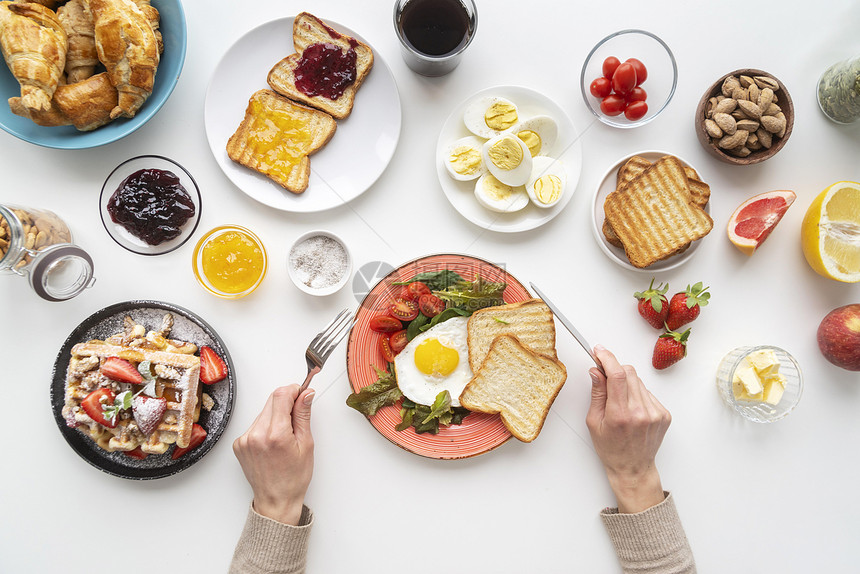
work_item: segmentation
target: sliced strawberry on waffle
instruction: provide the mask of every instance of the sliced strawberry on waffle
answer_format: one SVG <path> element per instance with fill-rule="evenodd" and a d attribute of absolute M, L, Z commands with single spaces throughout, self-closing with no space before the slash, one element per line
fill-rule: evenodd
<path fill-rule="evenodd" d="M 109 388 L 99 388 L 86 396 L 81 403 L 81 406 L 88 416 L 98 423 L 108 428 L 114 428 L 117 423 L 117 418 L 115 412 L 111 417 L 105 412 L 107 407 L 113 407 L 115 399 L 114 393 Z"/>
<path fill-rule="evenodd" d="M 140 384 L 144 381 L 141 374 L 133 364 L 127 360 L 117 357 L 107 357 L 101 365 L 101 373 L 108 378 L 115 381 L 136 384 Z"/>
<path fill-rule="evenodd" d="M 200 373 L 200 380 L 205 384 L 209 385 L 215 383 L 224 379 L 228 373 L 226 364 L 223 360 L 214 350 L 207 346 L 200 347 L 200 358 L 201 362 Z"/>
<path fill-rule="evenodd" d="M 199 446 L 203 442 L 207 435 L 207 431 L 203 427 L 198 424 L 194 423 L 192 429 L 191 435 L 188 447 L 184 448 L 179 447 L 175 447 L 172 453 L 171 457 L 174 461 L 179 458 L 189 451 Z"/>

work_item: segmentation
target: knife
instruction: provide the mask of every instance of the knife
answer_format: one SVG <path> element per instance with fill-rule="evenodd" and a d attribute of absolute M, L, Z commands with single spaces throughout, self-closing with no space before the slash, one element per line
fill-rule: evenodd
<path fill-rule="evenodd" d="M 605 372 L 602 365 L 593 353 L 592 348 L 586 340 L 572 324 L 560 311 L 557 306 L 550 301 L 533 282 L 529 284 L 534 291 L 552 311 L 562 324 L 589 355 L 592 359 L 601 373 L 605 376 Z"/>

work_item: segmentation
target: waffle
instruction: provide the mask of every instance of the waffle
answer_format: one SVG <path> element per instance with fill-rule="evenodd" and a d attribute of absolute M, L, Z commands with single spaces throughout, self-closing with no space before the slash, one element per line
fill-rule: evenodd
<path fill-rule="evenodd" d="M 174 442 L 178 447 L 188 447 L 193 424 L 199 418 L 202 388 L 199 384 L 200 358 L 192 354 L 198 349 L 194 344 L 169 339 L 165 337 L 168 315 L 161 331 L 146 332 L 143 327 L 126 318 L 125 331 L 103 341 L 95 340 L 74 345 L 67 371 L 64 406 L 62 412 L 68 424 L 88 436 L 100 447 L 107 451 L 131 451 L 138 447 L 146 454 L 164 454 Z M 115 428 L 108 428 L 89 417 L 80 404 L 91 392 L 103 387 L 110 388 L 116 396 L 125 391 L 139 392 L 144 387 L 112 380 L 101 374 L 100 367 L 108 357 L 118 357 L 129 361 L 136 367 L 141 361 L 150 361 L 155 378 L 154 395 L 166 399 L 166 410 L 155 430 L 147 436 L 141 432 L 130 409 L 120 411 Z"/>

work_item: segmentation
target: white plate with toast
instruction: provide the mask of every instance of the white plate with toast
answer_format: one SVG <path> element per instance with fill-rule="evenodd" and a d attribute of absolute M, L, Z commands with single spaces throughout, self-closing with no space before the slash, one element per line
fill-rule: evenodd
<path fill-rule="evenodd" d="M 436 165 L 439 182 L 448 200 L 461 215 L 473 223 L 488 230 L 509 233 L 530 230 L 545 224 L 559 214 L 569 202 L 577 186 L 582 166 L 582 151 L 577 130 L 570 119 L 560 106 L 546 96 L 529 88 L 517 86 L 496 86 L 475 93 L 454 109 L 442 127 L 436 147 Z M 472 134 L 463 123 L 464 111 L 474 102 L 488 96 L 495 96 L 505 98 L 516 103 L 521 120 L 540 115 L 550 115 L 557 123 L 558 134 L 555 142 L 546 154 L 562 163 L 567 174 L 567 181 L 564 194 L 559 201 L 549 208 L 539 208 L 530 203 L 522 210 L 511 213 L 501 213 L 488 210 L 478 203 L 474 195 L 475 181 L 457 181 L 450 176 L 444 164 L 445 153 L 450 143 Z"/>
<path fill-rule="evenodd" d="M 602 250 L 611 261 L 628 270 L 651 273 L 670 270 L 682 265 L 695 255 L 702 240 L 692 242 L 688 248 L 682 252 L 643 268 L 639 268 L 631 264 L 623 248 L 615 246 L 608 241 L 603 231 L 603 226 L 605 218 L 604 205 L 607 196 L 616 190 L 619 169 L 635 156 L 641 157 L 652 163 L 664 156 L 672 155 L 679 159 L 685 168 L 692 167 L 687 161 L 676 154 L 654 150 L 635 152 L 620 159 L 607 170 L 601 179 L 595 191 L 592 209 L 593 214 L 592 223 L 592 228 L 595 239 Z M 710 203 L 704 206 L 705 213 L 710 213 Z"/>
<path fill-rule="evenodd" d="M 265 176 L 232 161 L 226 151 L 227 142 L 242 121 L 249 99 L 259 89 L 268 88 L 267 75 L 274 65 L 294 51 L 292 39 L 293 16 L 268 22 L 248 32 L 231 46 L 218 64 L 208 87 L 204 109 L 204 120 L 208 142 L 218 164 L 227 176 L 243 193 L 265 205 L 288 212 L 318 212 L 341 206 L 359 196 L 371 186 L 385 170 L 396 149 L 401 127 L 401 106 L 396 84 L 391 71 L 378 52 L 374 52 L 374 66 L 356 94 L 354 109 L 347 119 L 338 121 L 334 135 L 325 146 L 311 156 L 311 174 L 307 189 L 301 194 L 290 193 Z M 366 43 L 362 37 L 344 26 L 327 19 L 326 23 L 336 30 Z"/>

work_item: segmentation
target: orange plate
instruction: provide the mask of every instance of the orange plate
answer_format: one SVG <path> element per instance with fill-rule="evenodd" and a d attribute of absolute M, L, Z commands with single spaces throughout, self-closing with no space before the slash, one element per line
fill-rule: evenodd
<path fill-rule="evenodd" d="M 370 318 L 385 311 L 390 300 L 399 294 L 402 287 L 391 283 L 410 279 L 419 273 L 449 269 L 458 273 L 465 279 L 472 280 L 476 274 L 489 281 L 507 283 L 503 296 L 506 304 L 530 299 L 531 295 L 519 281 L 499 266 L 471 256 L 451 254 L 439 254 L 425 257 L 408 262 L 392 272 L 373 287 L 360 305 L 348 342 L 346 357 L 348 376 L 353 393 L 377 380 L 372 364 L 384 369 L 385 361 L 379 349 L 378 339 L 381 335 L 369 329 Z M 368 420 L 388 440 L 412 453 L 434 459 L 457 459 L 475 456 L 490 451 L 512 437 L 498 415 L 472 413 L 465 418 L 463 424 L 442 427 L 436 436 L 428 433 L 416 434 L 412 428 L 396 432 L 395 427 L 401 422 L 399 401 L 395 405 L 384 407 Z"/>

